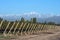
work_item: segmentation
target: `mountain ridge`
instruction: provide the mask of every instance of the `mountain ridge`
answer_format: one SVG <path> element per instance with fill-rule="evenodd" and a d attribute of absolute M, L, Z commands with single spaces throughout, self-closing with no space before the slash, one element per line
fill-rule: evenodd
<path fill-rule="evenodd" d="M 19 14 L 15 15 L 9 14 L 11 15 L 4 15 L 2 16 L 1 14 L 0 18 L 1 17 L 5 20 L 13 21 L 18 20 L 20 20 L 23 16 L 24 19 L 29 20 L 32 18 L 36 17 L 37 18 L 37 22 L 46 22 L 44 21 L 48 22 L 52 21 L 50 22 L 60 23 L 60 16 L 58 15 L 46 14 L 42 14 L 35 12 L 31 12 L 29 13 Z"/>

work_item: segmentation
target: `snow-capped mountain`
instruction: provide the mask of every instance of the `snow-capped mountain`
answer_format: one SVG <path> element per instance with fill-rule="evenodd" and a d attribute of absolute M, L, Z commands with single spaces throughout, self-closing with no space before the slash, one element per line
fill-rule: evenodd
<path fill-rule="evenodd" d="M 11 15 L 12 14 L 8 15 L 6 15 L 0 16 L 4 19 L 13 21 L 16 20 L 20 20 L 21 18 L 22 17 L 23 17 L 28 20 L 29 20 L 34 17 L 36 17 L 38 22 L 44 22 L 44 21 L 48 22 L 52 21 L 53 22 L 60 23 L 60 16 L 57 15 L 45 14 L 40 13 L 42 14 L 35 12 L 31 12 L 27 13 L 24 13 Z"/>

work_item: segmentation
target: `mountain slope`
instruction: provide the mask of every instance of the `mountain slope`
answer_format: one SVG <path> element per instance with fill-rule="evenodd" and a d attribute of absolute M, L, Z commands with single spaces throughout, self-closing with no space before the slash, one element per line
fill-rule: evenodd
<path fill-rule="evenodd" d="M 9 16 L 3 15 L 2 17 L 3 19 L 11 21 L 20 20 L 22 16 L 25 20 L 26 19 L 29 20 L 34 17 L 36 17 L 38 22 L 46 22 L 44 21 L 49 22 L 51 22 L 60 23 L 60 16 L 49 14 L 42 14 L 35 12 L 29 12 L 31 13 L 26 13 L 13 15 L 7 15 Z"/>
<path fill-rule="evenodd" d="M 40 22 L 46 22 L 44 21 L 49 22 L 51 22 L 60 23 L 60 16 L 52 16 L 54 17 L 42 18 L 42 19 L 40 18 L 36 19 Z"/>

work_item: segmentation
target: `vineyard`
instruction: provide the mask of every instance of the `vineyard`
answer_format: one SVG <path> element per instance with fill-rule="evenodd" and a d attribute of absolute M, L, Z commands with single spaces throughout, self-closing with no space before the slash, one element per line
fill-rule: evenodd
<path fill-rule="evenodd" d="M 8 22 L 3 20 L 1 21 L 0 22 L 0 33 L 5 34 L 5 35 L 8 34 L 14 34 L 21 35 L 26 34 L 24 35 L 29 34 L 33 34 L 38 33 L 42 31 L 45 31 L 46 32 L 51 29 L 51 30 L 57 28 L 53 25 L 41 24 L 37 23 L 25 22 L 21 22 L 17 21 L 16 23 L 16 21 L 12 22 L 8 21 Z"/>

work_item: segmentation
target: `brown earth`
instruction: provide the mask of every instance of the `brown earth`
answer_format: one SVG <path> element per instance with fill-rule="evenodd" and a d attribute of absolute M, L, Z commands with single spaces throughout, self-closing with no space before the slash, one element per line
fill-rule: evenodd
<path fill-rule="evenodd" d="M 52 30 L 45 32 L 41 32 L 37 34 L 28 35 L 20 36 L 15 36 L 15 38 L 7 38 L 9 39 L 1 38 L 0 40 L 60 40 L 60 28 L 59 26 L 56 30 Z"/>

